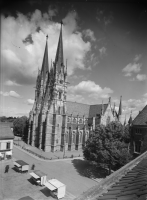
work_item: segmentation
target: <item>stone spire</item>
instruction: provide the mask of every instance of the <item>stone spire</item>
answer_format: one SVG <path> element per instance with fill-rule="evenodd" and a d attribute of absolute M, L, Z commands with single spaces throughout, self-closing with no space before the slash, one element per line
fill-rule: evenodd
<path fill-rule="evenodd" d="M 46 37 L 46 43 L 44 55 L 43 60 L 41 72 L 42 78 L 44 83 L 46 77 L 46 73 L 49 72 L 48 58 L 48 43 L 47 42 L 48 38 L 48 34 Z"/>
<path fill-rule="evenodd" d="M 131 110 L 129 121 L 128 122 L 129 126 L 131 126 L 133 121 L 132 116 L 132 112 Z"/>
<path fill-rule="evenodd" d="M 120 118 L 122 117 L 120 117 L 122 114 L 122 96 L 120 96 L 120 101 L 118 113 L 118 119 L 120 122 Z"/>
<path fill-rule="evenodd" d="M 63 48 L 62 33 L 62 27 L 63 23 L 61 20 L 61 27 L 59 39 L 58 44 L 56 55 L 55 60 L 56 70 L 59 74 L 61 70 L 61 68 L 64 64 L 63 52 Z"/>
<path fill-rule="evenodd" d="M 101 115 L 104 115 L 104 106 L 103 101 L 102 99 L 101 110 Z"/>

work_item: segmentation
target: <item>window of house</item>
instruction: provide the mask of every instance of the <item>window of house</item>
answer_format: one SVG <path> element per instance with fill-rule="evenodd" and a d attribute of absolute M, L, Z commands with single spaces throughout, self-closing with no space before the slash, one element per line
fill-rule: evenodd
<path fill-rule="evenodd" d="M 141 151 L 141 141 L 135 141 L 135 151 L 136 153 L 140 153 Z"/>
<path fill-rule="evenodd" d="M 7 142 L 6 145 L 6 149 L 10 149 L 10 142 Z"/>

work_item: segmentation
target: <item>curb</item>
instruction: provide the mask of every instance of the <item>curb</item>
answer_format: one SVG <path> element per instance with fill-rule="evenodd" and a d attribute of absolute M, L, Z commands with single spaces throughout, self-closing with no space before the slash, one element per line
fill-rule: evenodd
<path fill-rule="evenodd" d="M 83 157 L 79 157 L 69 158 L 61 159 L 63 158 L 59 159 L 47 160 L 46 160 L 38 157 L 30 153 L 19 147 L 15 145 L 13 146 L 25 153 L 33 157 L 38 160 L 48 162 L 53 162 L 64 161 L 78 159 L 82 159 L 83 161 Z"/>

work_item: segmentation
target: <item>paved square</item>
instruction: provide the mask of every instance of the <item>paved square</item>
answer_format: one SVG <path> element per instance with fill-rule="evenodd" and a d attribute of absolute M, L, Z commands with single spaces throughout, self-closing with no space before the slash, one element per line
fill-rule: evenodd
<path fill-rule="evenodd" d="M 19 148 L 14 146 L 13 153 L 13 160 L 21 159 L 30 164 L 30 168 L 34 163 L 35 165 L 35 170 L 39 169 L 40 170 L 47 174 L 47 179 L 55 178 L 62 182 L 66 185 L 66 194 L 65 198 L 62 199 L 65 200 L 71 200 L 78 196 L 85 191 L 91 187 L 97 184 L 97 182 L 89 178 L 86 174 L 81 172 L 87 171 L 87 173 L 90 166 L 87 162 L 79 159 L 73 160 L 64 160 L 44 161 L 37 159 L 26 153 L 26 152 Z M 0 200 L 16 200 L 20 198 L 25 196 L 29 196 L 35 199 L 35 200 L 39 200 L 54 199 L 50 196 L 48 188 L 33 185 L 32 182 L 29 180 L 30 178 L 29 172 L 28 174 L 21 174 L 17 172 L 13 169 L 13 164 L 12 160 L 9 164 L 10 164 L 10 169 L 8 173 L 4 173 L 4 169 L 7 162 L 2 161 L 0 164 L 1 171 L 0 181 L 1 185 L 0 194 Z"/>

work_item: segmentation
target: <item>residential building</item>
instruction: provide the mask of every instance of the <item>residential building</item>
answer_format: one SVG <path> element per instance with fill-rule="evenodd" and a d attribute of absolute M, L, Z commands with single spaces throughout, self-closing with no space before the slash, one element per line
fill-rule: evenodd
<path fill-rule="evenodd" d="M 3 122 L 3 124 L 1 121 L 0 126 L 0 160 L 4 159 L 8 159 L 12 157 L 13 142 L 14 136 L 14 135 L 8 123 Z"/>
<path fill-rule="evenodd" d="M 143 109 L 143 110 L 139 112 L 139 113 L 133 121 L 131 119 L 132 123 L 130 123 L 130 127 L 132 139 L 130 147 L 131 148 L 131 152 L 135 153 L 136 154 L 140 154 L 146 151 L 147 149 L 147 104 Z"/>

